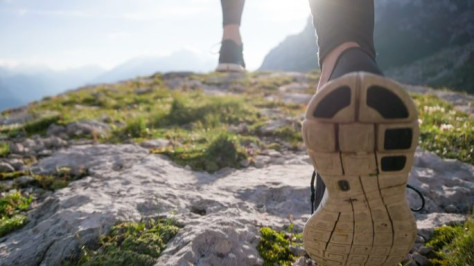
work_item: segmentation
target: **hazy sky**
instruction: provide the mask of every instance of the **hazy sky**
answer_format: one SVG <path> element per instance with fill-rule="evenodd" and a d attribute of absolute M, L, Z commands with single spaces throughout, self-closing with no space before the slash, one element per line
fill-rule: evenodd
<path fill-rule="evenodd" d="M 62 69 L 87 65 L 98 65 L 106 68 L 110 68 L 131 58 L 144 55 L 165 55 L 184 49 L 192 50 L 204 58 L 210 57 L 216 60 L 222 31 L 222 16 L 219 0 L 0 0 L 0 65 L 46 65 L 55 69 Z M 310 13 L 307 0 L 247 0 L 243 16 L 242 29 L 245 57 L 249 70 L 258 68 L 267 52 L 287 36 L 301 31 Z"/>

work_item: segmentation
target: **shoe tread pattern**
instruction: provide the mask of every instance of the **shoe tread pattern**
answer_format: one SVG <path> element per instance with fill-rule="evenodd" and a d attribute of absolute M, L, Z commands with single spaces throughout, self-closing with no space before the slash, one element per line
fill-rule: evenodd
<path fill-rule="evenodd" d="M 395 265 L 402 260 L 412 246 L 416 235 L 416 224 L 405 197 L 405 188 L 419 134 L 416 109 L 410 98 L 398 84 L 385 78 L 367 73 L 352 73 L 327 84 L 310 101 L 303 126 L 303 137 L 316 171 L 320 174 L 327 188 L 327 194 L 316 213 L 308 220 L 303 233 L 304 245 L 310 256 L 317 261 L 319 265 Z M 376 110 L 373 106 L 379 107 L 384 105 L 374 104 L 374 98 L 380 95 L 367 95 L 375 86 L 377 93 L 384 95 L 383 101 L 391 101 L 390 96 L 397 107 L 393 109 L 396 114 L 390 114 L 390 108 L 383 107 L 383 110 Z M 344 92 L 342 108 L 324 113 L 320 106 L 328 105 L 326 97 L 334 104 L 334 94 L 338 95 Z"/>

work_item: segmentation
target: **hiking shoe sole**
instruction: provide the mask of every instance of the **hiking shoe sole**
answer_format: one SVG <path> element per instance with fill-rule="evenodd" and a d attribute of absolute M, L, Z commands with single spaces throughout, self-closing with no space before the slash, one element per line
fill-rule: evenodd
<path fill-rule="evenodd" d="M 418 140 L 419 132 L 416 107 L 410 97 L 399 84 L 380 76 L 364 72 L 357 72 L 348 74 L 329 82 L 313 96 L 308 106 L 303 127 L 303 137 L 310 157 L 316 170 L 321 176 L 327 188 L 326 194 L 318 209 L 306 223 L 303 234 L 303 240 L 306 251 L 320 265 L 395 265 L 402 261 L 413 245 L 417 231 L 414 217 L 410 210 L 405 192 L 408 175 L 412 167 L 414 154 Z"/>
<path fill-rule="evenodd" d="M 216 69 L 217 72 L 245 72 L 245 68 L 241 65 L 240 64 L 224 63 L 219 63 L 219 64 Z"/>

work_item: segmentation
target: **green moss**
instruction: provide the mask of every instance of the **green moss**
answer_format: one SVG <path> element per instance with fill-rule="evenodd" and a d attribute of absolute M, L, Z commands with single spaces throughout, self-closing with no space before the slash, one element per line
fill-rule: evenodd
<path fill-rule="evenodd" d="M 10 151 L 10 147 L 8 143 L 0 142 L 0 157 L 5 157 L 9 155 Z"/>
<path fill-rule="evenodd" d="M 148 130 L 146 117 L 140 116 L 135 119 L 128 121 L 126 126 L 125 127 L 122 131 L 127 137 L 136 138 L 143 137 L 147 136 L 149 131 Z"/>
<path fill-rule="evenodd" d="M 291 77 L 284 75 L 273 75 L 270 77 L 266 77 L 268 76 L 257 78 L 255 84 L 254 84 L 252 89 L 255 91 L 265 92 L 268 91 L 277 91 L 280 86 L 287 84 L 295 80 Z"/>
<path fill-rule="evenodd" d="M 245 98 L 236 96 L 211 96 L 205 95 L 199 92 L 194 92 L 187 95 L 179 93 L 175 94 L 168 114 L 163 117 L 159 117 L 155 124 L 157 126 L 177 126 L 189 124 L 193 124 L 194 126 L 207 128 L 212 127 L 218 127 L 221 123 L 230 124 L 237 124 L 243 122 L 251 122 L 256 120 L 257 116 L 257 112 L 254 107 L 245 102 Z"/>
<path fill-rule="evenodd" d="M 13 172 L 9 172 L 11 173 L 4 172 L 0 172 L 0 180 L 8 180 L 17 178 L 22 176 L 27 175 L 27 172 L 21 171 L 17 171 Z"/>
<path fill-rule="evenodd" d="M 18 192 L 14 192 L 6 195 L 0 199 L 0 237 L 1 237 L 13 231 L 22 227 L 27 223 L 27 218 L 21 213 L 26 211 L 33 200 L 31 196 L 25 197 Z"/>
<path fill-rule="evenodd" d="M 57 169 L 56 174 L 48 175 L 39 175 L 31 173 L 31 176 L 36 180 L 36 185 L 46 190 L 52 190 L 52 191 L 66 187 L 69 183 L 69 182 L 80 179 L 88 175 L 88 170 L 84 170 L 77 173 L 71 173 L 71 169 L 64 167 Z"/>
<path fill-rule="evenodd" d="M 295 259 L 294 255 L 290 251 L 290 242 L 285 236 L 285 232 L 277 232 L 272 229 L 268 227 L 264 227 L 260 229 L 261 236 L 259 244 L 257 245 L 257 249 L 260 255 L 264 260 L 264 265 L 268 266 L 279 265 L 291 265 Z"/>
<path fill-rule="evenodd" d="M 122 143 L 131 139 L 137 142 L 147 139 L 160 138 L 169 139 L 170 145 L 154 152 L 168 155 L 176 162 L 182 165 L 190 165 L 193 169 L 213 171 L 226 166 L 239 167 L 237 159 L 228 161 L 228 158 L 251 158 L 257 151 L 248 149 L 243 143 L 249 139 L 260 147 L 275 146 L 286 149 L 288 143 L 294 147 L 300 145 L 302 141 L 299 125 L 288 125 L 266 135 L 259 133 L 258 128 L 274 117 L 263 115 L 271 112 L 261 112 L 262 109 L 273 109 L 276 116 L 297 117 L 304 113 L 304 105 L 290 104 L 277 100 L 266 100 L 264 96 L 277 95 L 279 87 L 294 81 L 293 77 L 283 74 L 276 74 L 272 72 L 252 72 L 239 75 L 231 75 L 226 73 L 190 74 L 185 79 L 200 81 L 207 84 L 219 84 L 232 91 L 233 85 L 237 86 L 239 95 L 229 94 L 218 96 L 208 95 L 199 90 L 184 88 L 180 91 L 167 89 L 163 84 L 163 75 L 157 74 L 146 80 L 138 79 L 109 86 L 102 85 L 85 90 L 79 90 L 31 104 L 28 111 L 33 114 L 50 113 L 62 114 L 57 124 L 65 124 L 83 119 L 102 120 L 109 124 L 114 130 L 100 141 L 105 142 Z M 421 147 L 448 158 L 454 158 L 473 164 L 473 119 L 466 114 L 454 110 L 452 106 L 432 96 L 424 95 L 414 95 L 420 113 L 421 125 Z M 223 144 L 233 143 L 236 148 L 232 156 L 222 155 L 222 161 L 216 162 L 216 157 L 212 151 L 212 144 L 221 134 L 230 134 L 234 140 L 227 139 Z M 54 120 L 46 120 L 34 126 L 28 126 L 31 132 L 44 131 Z M 315 86 L 321 74 L 317 71 L 306 73 L 307 79 Z M 6 132 L 9 136 L 24 134 L 22 129 L 11 129 Z M 136 89 L 150 87 L 146 94 L 136 95 Z M 243 130 L 229 132 L 231 128 L 236 128 L 243 124 Z M 442 110 L 431 110 L 430 107 L 442 106 Z M 315 88 L 307 88 L 308 92 L 313 92 Z"/>
<path fill-rule="evenodd" d="M 53 124 L 58 123 L 59 119 L 60 121 L 60 116 L 58 115 L 47 115 L 49 116 L 42 117 L 38 119 L 31 122 L 26 123 L 23 128 L 26 132 L 28 135 L 39 134 L 44 134 L 50 125 Z"/>
<path fill-rule="evenodd" d="M 452 105 L 440 99 L 433 95 L 427 95 L 413 94 L 413 98 L 418 107 L 419 117 L 421 121 L 420 130 L 420 146 L 425 149 L 432 151 L 443 157 L 456 159 L 473 164 L 474 162 L 473 151 L 474 143 L 474 119 L 467 114 L 456 110 Z"/>
<path fill-rule="evenodd" d="M 288 142 L 289 143 L 294 147 L 295 147 L 302 142 L 302 136 L 301 131 L 300 129 L 295 127 L 296 126 L 285 126 L 276 130 L 271 134 Z"/>
<path fill-rule="evenodd" d="M 194 138 L 191 135 L 190 138 L 194 140 L 192 144 L 179 147 L 172 147 L 172 146 L 159 150 L 152 150 L 153 153 L 158 153 L 165 154 L 171 157 L 173 160 L 182 165 L 188 165 L 194 169 L 199 170 L 204 170 L 209 172 L 213 172 L 225 167 L 241 168 L 240 161 L 246 159 L 250 156 L 247 151 L 242 145 L 242 143 L 250 142 L 257 143 L 256 139 L 249 137 L 244 137 L 229 133 L 221 129 L 213 132 L 205 131 L 200 131 L 204 133 L 208 132 L 207 136 L 202 136 L 199 138 Z"/>
<path fill-rule="evenodd" d="M 96 250 L 90 250 L 84 247 L 79 258 L 66 262 L 67 265 L 112 265 L 116 266 L 123 265 L 154 265 L 169 241 L 177 234 L 179 228 L 172 220 L 161 220 L 147 219 L 140 222 L 128 222 L 120 223 L 111 228 L 110 234 L 100 237 L 100 248 Z"/>
<path fill-rule="evenodd" d="M 27 220 L 26 216 L 22 215 L 15 215 L 11 217 L 1 217 L 0 220 L 0 237 L 2 237 L 8 234 L 9 233 L 14 231 L 22 227 L 27 224 Z"/>
<path fill-rule="evenodd" d="M 432 265 L 441 265 L 445 266 L 452 265 L 460 266 L 467 265 L 474 265 L 474 216 L 471 216 L 463 225 L 445 226 L 438 228 L 436 228 L 430 240 L 426 245 L 432 247 L 434 252 L 430 257 L 430 261 Z"/>

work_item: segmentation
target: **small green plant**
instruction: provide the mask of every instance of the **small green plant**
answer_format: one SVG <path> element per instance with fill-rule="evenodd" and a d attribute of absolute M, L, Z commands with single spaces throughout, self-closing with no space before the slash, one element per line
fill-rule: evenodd
<path fill-rule="evenodd" d="M 160 118 L 155 124 L 158 126 L 180 126 L 188 124 L 195 124 L 205 128 L 216 127 L 222 123 L 229 124 L 237 124 L 243 122 L 250 122 L 256 120 L 257 114 L 255 108 L 245 102 L 245 98 L 234 96 L 229 96 L 221 97 L 204 95 L 204 93 L 196 92 L 185 94 L 175 93 L 169 112 L 166 116 Z"/>
<path fill-rule="evenodd" d="M 10 147 L 8 143 L 0 142 L 0 157 L 5 157 L 9 155 L 10 151 Z"/>
<path fill-rule="evenodd" d="M 260 229 L 261 237 L 259 244 L 257 245 L 257 249 L 259 253 L 264 260 L 264 265 L 268 266 L 272 266 L 276 264 L 281 265 L 291 265 L 294 260 L 295 260 L 295 256 L 291 253 L 290 248 L 290 240 L 286 238 L 286 234 L 284 231 L 278 232 L 269 227 L 264 227 Z"/>
<path fill-rule="evenodd" d="M 245 150 L 240 144 L 237 136 L 230 134 L 222 133 L 211 143 L 203 155 L 203 157 L 206 161 L 206 165 L 213 164 L 216 165 L 212 167 L 208 167 L 210 171 L 225 167 L 238 167 L 240 162 L 248 157 Z M 217 167 L 214 169 L 212 168 Z"/>
<path fill-rule="evenodd" d="M 25 197 L 19 192 L 16 192 L 5 195 L 7 196 L 0 198 L 0 237 L 1 237 L 15 230 L 20 228 L 26 224 L 27 220 L 26 216 L 22 215 L 22 212 L 26 211 L 33 200 L 31 196 Z"/>
<path fill-rule="evenodd" d="M 26 133 L 30 135 L 37 134 L 44 134 L 50 125 L 56 123 L 60 120 L 60 116 L 58 115 L 51 115 L 43 117 L 42 117 L 34 121 L 26 123 L 24 127 L 23 128 L 26 132 Z"/>
<path fill-rule="evenodd" d="M 120 223 L 112 227 L 110 233 L 100 237 L 100 248 L 93 250 L 83 247 L 80 257 L 75 260 L 66 261 L 67 265 L 115 265 L 119 266 L 138 265 L 154 265 L 169 241 L 178 233 L 179 227 L 171 220 L 164 220 L 146 219 L 139 222 L 126 222 Z"/>
<path fill-rule="evenodd" d="M 204 170 L 210 172 L 214 172 L 224 167 L 240 168 L 240 162 L 249 157 L 247 150 L 243 147 L 241 143 L 248 142 L 255 142 L 254 138 L 250 138 L 243 137 L 226 132 L 221 129 L 213 133 L 209 132 L 207 138 L 197 139 L 193 140 L 198 144 L 192 144 L 188 146 L 180 147 L 173 147 L 171 146 L 164 149 L 156 150 L 152 150 L 152 153 L 158 153 L 165 154 L 171 157 L 173 160 L 182 165 L 188 165 L 192 168 L 198 170 Z"/>
<path fill-rule="evenodd" d="M 36 181 L 36 185 L 46 190 L 52 190 L 52 191 L 66 187 L 71 181 L 77 180 L 84 177 L 88 175 L 88 170 L 82 170 L 77 173 L 73 174 L 71 169 L 66 167 L 62 167 L 57 169 L 56 168 L 56 173 L 48 175 L 39 175 L 31 173 L 31 175 Z"/>
<path fill-rule="evenodd" d="M 147 136 L 149 132 L 147 125 L 147 119 L 142 116 L 140 116 L 128 122 L 126 126 L 123 130 L 123 133 L 127 136 L 132 138 L 136 138 L 143 137 Z"/>
<path fill-rule="evenodd" d="M 8 180 L 17 178 L 28 174 L 27 172 L 23 171 L 16 171 L 12 172 L 0 172 L 0 180 Z"/>
<path fill-rule="evenodd" d="M 280 86 L 287 84 L 293 81 L 293 78 L 288 76 L 282 75 L 275 76 L 273 75 L 268 75 L 266 76 L 257 78 L 255 83 L 252 89 L 256 91 L 262 92 L 273 91 L 277 91 Z"/>
<path fill-rule="evenodd" d="M 430 240 L 426 245 L 433 248 L 433 254 L 430 259 L 431 264 L 434 265 L 446 266 L 451 265 L 461 266 L 468 265 L 474 265 L 474 216 L 471 216 L 463 225 L 445 226 L 436 228 Z"/>

